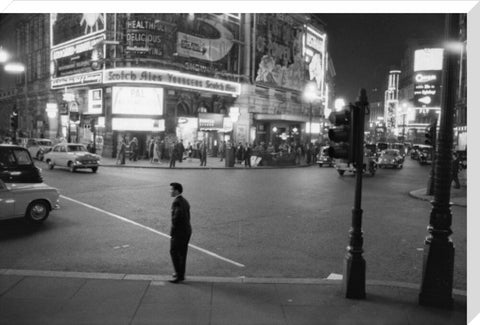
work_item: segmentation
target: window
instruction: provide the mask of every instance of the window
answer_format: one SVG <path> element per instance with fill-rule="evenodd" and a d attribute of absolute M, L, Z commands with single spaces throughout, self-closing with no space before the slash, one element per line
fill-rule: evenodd
<path fill-rule="evenodd" d="M 13 152 L 14 154 L 18 165 L 29 165 L 33 164 L 33 161 L 31 159 L 27 150 L 19 149 L 14 149 Z"/>

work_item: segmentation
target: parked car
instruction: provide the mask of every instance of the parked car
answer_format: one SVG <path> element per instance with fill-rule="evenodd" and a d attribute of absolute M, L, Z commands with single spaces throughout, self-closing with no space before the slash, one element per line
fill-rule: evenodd
<path fill-rule="evenodd" d="M 53 145 L 53 142 L 49 139 L 35 138 L 31 138 L 27 140 L 26 147 L 30 153 L 30 155 L 38 160 L 42 161 L 44 157 L 44 154 L 48 152 L 52 149 Z"/>
<path fill-rule="evenodd" d="M 42 183 L 43 179 L 41 173 L 41 169 L 34 164 L 29 152 L 26 148 L 16 145 L 0 144 L 0 179 L 6 183 Z"/>
<path fill-rule="evenodd" d="M 28 221 L 34 224 L 39 224 L 46 220 L 52 210 L 59 208 L 59 193 L 57 189 L 49 186 L 45 183 L 31 184 L 22 184 L 20 183 L 8 184 L 0 180 L 0 220 L 7 219 L 24 217 Z"/>
<path fill-rule="evenodd" d="M 99 166 L 100 156 L 89 152 L 84 144 L 70 143 L 59 143 L 53 147 L 51 151 L 45 154 L 44 160 L 48 165 L 50 170 L 56 166 L 67 167 L 72 173 L 79 169 L 91 169 L 93 173 L 97 172 Z"/>
<path fill-rule="evenodd" d="M 398 149 L 388 149 L 383 151 L 378 159 L 378 167 L 381 168 L 403 168 L 403 158 L 400 153 Z"/>
<path fill-rule="evenodd" d="M 334 159 L 329 156 L 327 152 L 329 147 L 327 146 L 323 146 L 325 147 L 321 147 L 320 152 L 317 154 L 316 161 L 319 167 L 327 166 L 331 167 L 334 166 Z"/>

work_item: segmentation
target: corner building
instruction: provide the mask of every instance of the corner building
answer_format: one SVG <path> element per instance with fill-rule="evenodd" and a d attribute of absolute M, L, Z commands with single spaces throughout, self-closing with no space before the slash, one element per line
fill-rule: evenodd
<path fill-rule="evenodd" d="M 219 141 L 230 140 L 235 142 L 264 143 L 323 141 L 326 137 L 324 133 L 325 119 L 333 97 L 333 62 L 328 56 L 326 34 L 321 21 L 310 15 L 288 14 L 180 14 L 59 13 L 43 15 L 50 23 L 50 29 L 44 32 L 50 43 L 50 79 L 45 80 L 50 90 L 38 107 L 44 113 L 38 115 L 47 129 L 41 131 L 48 137 L 64 137 L 79 142 L 87 143 L 95 138 L 98 152 L 105 157 L 114 157 L 122 136 L 138 138 L 141 155 L 146 151 L 147 141 L 153 136 L 165 139 L 167 143 L 182 139 L 185 146 L 207 140 L 209 152 L 215 154 Z M 315 98 L 306 101 L 303 96 L 307 83 L 315 84 Z M 46 114 L 47 107 L 52 110 L 58 109 L 58 114 Z M 27 70 L 32 67 L 27 61 Z M 21 80 L 16 87 L 22 87 Z"/>

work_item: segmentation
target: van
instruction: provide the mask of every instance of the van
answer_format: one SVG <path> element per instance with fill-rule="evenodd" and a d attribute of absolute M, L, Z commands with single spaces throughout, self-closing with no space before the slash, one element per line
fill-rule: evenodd
<path fill-rule="evenodd" d="M 35 165 L 28 150 L 21 146 L 5 144 L 0 144 L 0 179 L 6 183 L 42 183 L 43 179 L 41 173 L 41 169 L 36 166 Z"/>

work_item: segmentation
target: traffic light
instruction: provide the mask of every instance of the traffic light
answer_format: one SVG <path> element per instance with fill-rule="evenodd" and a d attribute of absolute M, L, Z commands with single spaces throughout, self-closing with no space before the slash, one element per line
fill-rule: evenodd
<path fill-rule="evenodd" d="M 10 124 L 13 131 L 14 129 L 14 131 L 18 129 L 18 115 L 17 111 L 14 110 L 10 116 Z"/>
<path fill-rule="evenodd" d="M 341 111 L 332 112 L 329 117 L 330 122 L 335 126 L 328 129 L 328 136 L 332 143 L 328 150 L 328 155 L 333 158 L 341 159 L 345 159 L 352 163 L 355 159 L 355 145 L 354 141 L 355 127 L 354 109 L 356 108 L 354 105 L 350 104 Z"/>
<path fill-rule="evenodd" d="M 425 135 L 426 141 L 425 139 L 425 144 L 430 145 L 433 147 L 435 147 L 436 143 L 436 136 L 437 120 L 435 120 L 435 121 L 429 124 L 425 131 Z"/>

